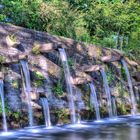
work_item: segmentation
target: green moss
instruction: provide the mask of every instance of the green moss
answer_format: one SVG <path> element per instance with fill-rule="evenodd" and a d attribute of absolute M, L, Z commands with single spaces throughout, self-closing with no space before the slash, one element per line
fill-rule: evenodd
<path fill-rule="evenodd" d="M 9 39 L 14 42 L 17 42 L 18 41 L 16 36 L 14 35 L 16 34 L 10 34 L 12 35 L 8 35 Z"/>
<path fill-rule="evenodd" d="M 115 79 L 114 75 L 111 70 L 109 70 L 106 72 L 107 76 L 107 80 L 109 84 L 113 83 L 113 82 Z"/>
<path fill-rule="evenodd" d="M 5 104 L 5 111 L 7 115 L 10 113 L 10 110 L 8 105 L 6 101 Z M 1 116 L 3 111 L 2 108 L 2 102 L 0 100 L 0 114 Z"/>
<path fill-rule="evenodd" d="M 125 72 L 125 70 L 122 66 L 121 69 L 121 74 L 124 81 L 128 80 L 127 79 L 127 76 Z"/>
<path fill-rule="evenodd" d="M 44 85 L 42 84 L 45 83 L 41 80 L 36 80 L 34 83 L 34 84 L 36 87 L 40 87 Z"/>
<path fill-rule="evenodd" d="M 1 55 L 0 56 L 0 64 L 4 63 L 6 61 L 6 57 L 5 57 Z"/>
<path fill-rule="evenodd" d="M 37 71 L 35 72 L 34 73 L 36 79 L 38 79 L 34 81 L 34 85 L 37 87 L 43 86 L 43 85 L 45 78 L 41 72 Z"/>
<path fill-rule="evenodd" d="M 69 121 L 69 116 L 68 118 L 69 114 L 69 110 L 65 109 L 59 109 L 55 110 L 55 112 L 57 115 L 59 122 L 68 123 Z"/>
<path fill-rule="evenodd" d="M 123 115 L 127 114 L 127 110 L 125 105 L 121 103 L 122 104 L 118 104 L 118 112 L 121 114 L 125 114 Z"/>
<path fill-rule="evenodd" d="M 13 80 L 12 83 L 12 87 L 16 89 L 18 88 L 18 81 L 17 80 Z"/>
<path fill-rule="evenodd" d="M 41 72 L 37 71 L 35 73 L 36 78 L 40 79 L 45 80 L 45 78 Z"/>
<path fill-rule="evenodd" d="M 70 67 L 73 67 L 74 65 L 74 60 L 72 58 L 68 58 L 68 63 Z"/>
<path fill-rule="evenodd" d="M 20 116 L 20 112 L 14 112 L 14 114 L 15 118 L 19 118 Z"/>
<path fill-rule="evenodd" d="M 61 83 L 60 82 L 59 80 L 57 83 L 53 88 L 53 92 L 57 94 L 58 96 L 62 96 L 63 94 L 63 87 Z"/>
<path fill-rule="evenodd" d="M 40 54 L 40 45 L 38 43 L 34 43 L 32 50 L 32 53 L 38 55 L 36 54 Z"/>

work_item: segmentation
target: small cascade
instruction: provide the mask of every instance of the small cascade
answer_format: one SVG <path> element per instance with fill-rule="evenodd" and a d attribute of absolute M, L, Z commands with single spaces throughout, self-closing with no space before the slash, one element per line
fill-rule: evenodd
<path fill-rule="evenodd" d="M 80 115 L 81 109 L 85 109 L 85 104 L 82 98 L 82 94 L 83 95 L 79 89 L 75 86 L 74 87 L 73 91 L 75 95 L 74 94 L 75 102 L 76 113 L 77 123 L 80 124 L 81 122 L 81 113 Z"/>
<path fill-rule="evenodd" d="M 125 71 L 127 78 L 129 88 L 130 92 L 130 95 L 132 107 L 131 114 L 134 115 L 138 112 L 137 111 L 135 97 L 133 89 L 133 87 L 132 83 L 131 78 L 127 64 L 124 59 L 121 59 L 121 62 L 125 70 Z"/>
<path fill-rule="evenodd" d="M 107 79 L 106 73 L 104 69 L 101 69 L 101 73 L 103 80 L 103 82 L 106 94 L 107 98 L 107 103 L 108 107 L 109 117 L 113 117 L 113 111 L 112 107 L 111 94 L 109 86 Z"/>
<path fill-rule="evenodd" d="M 66 80 L 67 90 L 68 95 L 69 105 L 71 116 L 71 121 L 72 123 L 76 123 L 77 122 L 75 110 L 75 106 L 73 94 L 73 88 L 71 80 L 71 76 L 69 67 L 67 59 L 66 53 L 64 48 L 59 48 L 60 55 L 62 62 L 64 70 L 65 80 Z"/>
<path fill-rule="evenodd" d="M 47 98 L 42 98 L 40 99 L 42 104 L 44 115 L 45 123 L 46 127 L 50 127 L 51 125 L 50 117 L 50 113 L 49 106 Z"/>
<path fill-rule="evenodd" d="M 112 101 L 113 109 L 113 114 L 116 118 L 117 116 L 117 109 L 116 102 L 116 98 L 114 97 L 112 97 Z"/>
<path fill-rule="evenodd" d="M 78 110 L 77 115 L 77 124 L 80 124 L 81 123 L 81 119 L 80 110 Z"/>
<path fill-rule="evenodd" d="M 31 85 L 30 74 L 28 66 L 28 62 L 24 60 L 21 60 L 20 63 L 22 67 L 22 71 L 24 76 L 25 81 L 25 85 L 24 90 L 26 95 L 28 106 L 28 113 L 29 125 L 32 126 L 33 126 L 33 111 L 31 103 L 31 89 L 32 91 Z"/>
<path fill-rule="evenodd" d="M 94 85 L 92 84 L 94 83 L 89 83 L 90 89 L 91 90 L 90 95 L 90 102 L 92 106 L 93 107 L 94 107 L 96 114 L 96 119 L 99 120 L 100 120 L 101 116 L 100 118 L 100 112 L 99 105 L 98 101 L 97 96 Z"/>
<path fill-rule="evenodd" d="M 0 91 L 1 103 L 2 109 L 3 123 L 3 127 L 4 131 L 8 131 L 7 123 L 6 114 L 5 108 L 4 95 L 4 86 L 3 81 L 4 80 L 0 79 Z"/>

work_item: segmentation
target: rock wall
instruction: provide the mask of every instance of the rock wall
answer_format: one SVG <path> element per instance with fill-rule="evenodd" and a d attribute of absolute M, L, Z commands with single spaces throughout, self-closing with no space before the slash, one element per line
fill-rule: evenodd
<path fill-rule="evenodd" d="M 94 82 L 100 103 L 101 112 L 102 116 L 107 116 L 106 101 L 106 97 L 104 93 L 103 83 L 102 78 L 100 73 L 100 69 L 105 68 L 107 72 L 108 79 L 112 96 L 115 96 L 117 102 L 118 114 L 125 114 L 129 112 L 131 107 L 130 103 L 129 98 L 128 88 L 125 76 L 124 71 L 119 61 L 123 58 L 128 62 L 129 66 L 134 66 L 129 68 L 134 72 L 133 77 L 133 82 L 138 84 L 140 82 L 137 77 L 135 71 L 139 70 L 139 65 L 137 63 L 126 58 L 124 56 L 120 51 L 101 47 L 93 45 L 89 45 L 70 39 L 61 37 L 53 36 L 47 33 L 31 30 L 11 25 L 0 23 L 0 58 L 1 70 L 4 74 L 5 93 L 5 97 L 6 103 L 10 112 L 16 112 L 7 114 L 10 119 L 10 115 L 17 120 L 22 116 L 24 118 L 22 122 L 19 121 L 18 125 L 15 125 L 15 123 L 10 123 L 10 127 L 22 127 L 27 125 L 27 105 L 24 91 L 23 90 L 23 83 L 19 61 L 25 58 L 28 62 L 31 76 L 32 90 L 32 104 L 34 108 L 36 123 L 37 124 L 43 123 L 42 110 L 41 106 L 39 102 L 39 98 L 45 96 L 49 99 L 50 103 L 52 123 L 65 123 L 69 122 L 69 112 L 68 108 L 67 99 L 66 86 L 61 61 L 59 55 L 58 48 L 61 47 L 65 48 L 68 56 L 68 61 L 73 79 L 73 83 L 75 86 L 74 90 L 77 89 L 75 93 L 75 101 L 77 105 L 77 108 L 80 108 L 80 112 L 83 120 L 84 119 L 94 118 L 95 114 L 94 109 L 90 107 L 89 98 L 90 93 L 88 83 L 92 81 Z M 139 85 L 135 85 L 135 88 L 137 88 L 137 99 L 139 96 Z M 50 96 L 50 89 L 52 91 Z M 46 85 L 49 85 L 49 89 Z"/>

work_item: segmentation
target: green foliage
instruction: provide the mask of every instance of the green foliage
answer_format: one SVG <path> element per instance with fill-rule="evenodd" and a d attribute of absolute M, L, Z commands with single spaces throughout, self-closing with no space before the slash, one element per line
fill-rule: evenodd
<path fill-rule="evenodd" d="M 43 81 L 41 80 L 36 80 L 34 83 L 35 86 L 37 87 L 41 87 L 43 85 Z"/>
<path fill-rule="evenodd" d="M 111 73 L 113 72 L 109 70 L 106 72 L 107 76 L 107 80 L 109 84 L 112 84 L 113 83 L 115 78 L 113 73 Z"/>
<path fill-rule="evenodd" d="M 124 81 L 128 80 L 127 79 L 127 76 L 124 68 L 122 66 L 121 68 L 121 74 Z"/>
<path fill-rule="evenodd" d="M 65 109 L 58 109 L 55 111 L 57 115 L 59 120 L 63 121 L 63 123 L 68 123 L 69 120 L 68 119 L 69 111 Z"/>
<path fill-rule="evenodd" d="M 6 58 L 4 56 L 0 55 L 0 64 L 4 63 L 6 60 Z"/>
<path fill-rule="evenodd" d="M 64 92 L 63 91 L 63 87 L 60 81 L 58 81 L 55 86 L 54 86 L 52 90 L 54 90 L 52 91 L 58 95 L 56 96 L 62 96 Z"/>
<path fill-rule="evenodd" d="M 0 14 L 0 21 L 4 21 L 6 19 L 6 15 L 2 14 Z"/>
<path fill-rule="evenodd" d="M 35 72 L 34 73 L 36 78 L 42 80 L 46 79 L 45 78 L 41 72 L 37 71 Z"/>
<path fill-rule="evenodd" d="M 12 87 L 16 89 L 17 87 L 18 89 L 18 80 L 13 80 L 12 83 Z"/>
<path fill-rule="evenodd" d="M 38 43 L 34 43 L 34 45 L 32 49 L 32 53 L 35 54 L 40 54 L 40 50 L 38 49 L 40 49 L 40 45 Z"/>
<path fill-rule="evenodd" d="M 16 119 L 20 118 L 20 114 L 21 116 L 20 112 L 16 111 L 17 112 L 13 112 L 12 114 Z"/>
<path fill-rule="evenodd" d="M 37 87 L 39 87 L 43 85 L 44 83 L 45 78 L 42 74 L 41 72 L 37 71 L 35 72 L 34 73 L 36 79 L 38 79 L 34 81 L 34 85 Z"/>
<path fill-rule="evenodd" d="M 65 1 L 59 0 L 10 0 L 12 1 L 6 0 L 0 0 L 0 3 L 6 7 L 1 10 L 0 17 L 0 21 L 5 22 L 11 23 L 25 27 L 42 31 L 44 31 L 61 36 L 69 37 L 75 39 L 89 43 L 98 44 L 108 47 L 114 47 L 114 41 L 112 35 L 118 34 L 122 36 L 126 36 L 130 39 L 127 48 L 123 48 L 127 55 L 132 54 L 130 55 L 139 58 L 140 54 L 139 48 L 140 46 L 139 39 L 138 35 L 140 31 L 140 4 L 138 0 L 90 0 L 63 0 Z M 39 53 L 38 49 L 33 47 L 33 53 Z M 10 18 L 12 20 L 6 20 Z"/>
<path fill-rule="evenodd" d="M 8 36 L 8 37 L 12 40 L 10 41 L 17 42 L 17 37 L 13 34 L 12 34 Z"/>
<path fill-rule="evenodd" d="M 75 25 L 76 27 L 75 21 L 78 16 L 78 12 L 77 14 L 76 10 L 71 10 L 71 7 L 69 7 L 68 3 L 64 2 L 65 1 L 58 2 L 54 1 L 50 2 L 51 1 L 35 0 L 11 0 L 13 1 L 5 0 L 1 0 L 1 3 L 5 5 L 5 8 L 3 12 L 5 15 L 7 17 L 11 19 L 12 19 L 11 23 L 33 29 L 50 32 L 50 33 L 55 34 L 62 36 L 73 37 L 73 38 L 76 36 L 75 31 Z"/>
<path fill-rule="evenodd" d="M 131 58 L 132 59 L 136 59 L 140 60 L 140 30 L 136 32 L 132 32 L 132 33 L 129 39 L 129 43 L 127 47 L 124 48 L 124 50 L 125 54 Z"/>
<path fill-rule="evenodd" d="M 87 11 L 88 14 L 86 14 L 85 18 L 87 22 L 87 25 L 91 35 L 95 35 L 99 37 L 105 37 L 114 32 L 114 33 L 119 32 L 119 34 L 129 34 L 133 31 L 135 31 L 139 26 L 140 17 L 138 16 L 140 11 L 139 4 L 131 1 L 123 3 L 121 2 L 111 3 L 113 2 L 103 3 L 96 3 L 95 5 L 95 2 L 92 3 Z"/>
<path fill-rule="evenodd" d="M 10 112 L 10 110 L 7 104 L 5 102 L 5 112 L 8 113 Z M 2 102 L 0 100 L 0 113 L 2 116 Z"/>
<path fill-rule="evenodd" d="M 118 107 L 120 115 L 121 114 L 127 114 L 126 106 L 123 104 L 119 104 Z"/>
<path fill-rule="evenodd" d="M 68 64 L 70 67 L 71 69 L 74 65 L 74 60 L 71 58 L 68 59 Z"/>

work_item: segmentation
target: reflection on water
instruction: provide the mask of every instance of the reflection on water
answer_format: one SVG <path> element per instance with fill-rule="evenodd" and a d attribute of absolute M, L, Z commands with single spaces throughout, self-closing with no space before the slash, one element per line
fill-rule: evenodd
<path fill-rule="evenodd" d="M 48 130 L 42 132 L 34 133 L 26 133 L 17 137 L 2 139 L 0 136 L 0 140 L 140 140 L 140 126 L 139 124 L 131 125 L 132 124 L 118 125 L 117 124 L 115 125 L 110 126 L 106 125 L 100 125 L 100 127 L 94 127 L 94 126 L 87 128 L 86 127 L 78 130 L 77 128 L 75 131 L 68 131 L 70 130 L 65 131 L 61 131 L 57 132 L 57 131 L 54 133 L 50 133 L 46 131 Z"/>

